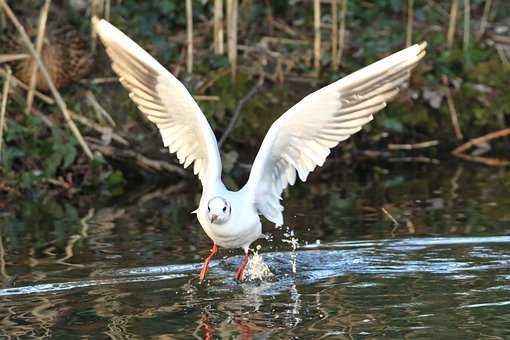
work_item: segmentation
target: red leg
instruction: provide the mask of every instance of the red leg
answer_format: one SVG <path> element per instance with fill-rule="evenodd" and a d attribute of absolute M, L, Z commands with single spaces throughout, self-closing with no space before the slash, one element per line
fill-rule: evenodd
<path fill-rule="evenodd" d="M 240 281 L 242 280 L 242 275 L 245 268 L 248 262 L 249 258 L 249 256 L 247 252 L 244 256 L 240 266 L 237 271 L 235 275 L 235 280 Z"/>
<path fill-rule="evenodd" d="M 206 276 L 207 275 L 209 263 L 214 255 L 217 253 L 219 248 L 218 247 L 216 244 L 213 244 L 213 246 L 211 250 L 211 254 L 207 257 L 203 264 L 200 274 L 200 283 L 202 283 Z"/>

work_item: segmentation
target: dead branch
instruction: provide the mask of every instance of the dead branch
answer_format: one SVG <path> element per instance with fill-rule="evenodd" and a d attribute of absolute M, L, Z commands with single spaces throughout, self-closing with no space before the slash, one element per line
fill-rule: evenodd
<path fill-rule="evenodd" d="M 485 143 L 491 140 L 504 137 L 510 135 L 510 128 L 506 128 L 501 130 L 500 130 L 489 133 L 480 137 L 475 138 L 461 145 L 456 148 L 451 152 L 452 154 L 457 156 L 461 154 L 463 154 L 470 148 L 474 146 L 478 145 L 482 143 Z"/>
<path fill-rule="evenodd" d="M 81 115 L 69 110 L 69 112 L 73 119 L 77 121 L 83 125 L 96 131 L 103 135 L 111 135 L 111 139 L 121 144 L 127 146 L 131 144 L 128 141 L 116 133 L 112 131 L 111 127 L 105 127 L 98 124 Z"/>
<path fill-rule="evenodd" d="M 436 140 L 431 140 L 433 141 L 428 141 L 424 142 L 409 144 L 389 144 L 388 147 L 389 150 L 407 150 L 420 149 L 427 148 L 435 146 L 436 146 L 440 143 Z"/>
<path fill-rule="evenodd" d="M 0 54 L 0 64 L 10 62 L 22 60 L 30 58 L 30 55 L 28 54 Z"/>
<path fill-rule="evenodd" d="M 496 158 L 483 157 L 477 156 L 468 155 L 461 153 L 459 154 L 454 154 L 456 157 L 469 161 L 483 164 L 489 166 L 500 167 L 510 165 L 510 161 L 508 160 Z"/>
<path fill-rule="evenodd" d="M 93 154 L 76 126 L 68 113 L 66 105 L 59 92 L 55 86 L 40 56 L 35 49 L 24 28 L 19 21 L 8 5 L 5 0 L 0 0 L 0 4 L 3 8 L 5 13 L 20 34 L 23 41 L 36 61 L 58 105 L 62 113 L 67 124 L 86 154 L 90 159 L 94 158 Z"/>
<path fill-rule="evenodd" d="M 91 91 L 86 91 L 86 97 L 88 101 L 95 111 L 97 115 L 100 119 L 105 118 L 110 126 L 115 127 L 116 125 L 110 114 L 101 106 Z"/>
<path fill-rule="evenodd" d="M 261 75 L 258 81 L 250 90 L 239 102 L 236 108 L 233 116 L 229 124 L 218 142 L 218 146 L 220 149 L 222 145 L 234 128 L 237 122 L 240 117 L 241 111 L 244 106 L 257 92 L 262 86 L 264 82 L 264 77 L 265 76 Z"/>
<path fill-rule="evenodd" d="M 176 174 L 183 177 L 187 176 L 186 171 L 179 166 L 170 163 L 165 161 L 152 159 L 147 157 L 140 153 L 133 150 L 123 149 L 117 148 L 111 145 L 103 145 L 98 141 L 91 138 L 87 138 L 91 143 L 91 147 L 107 157 L 124 162 L 128 160 L 134 161 L 136 165 L 145 170 L 150 171 L 165 171 Z"/>
<path fill-rule="evenodd" d="M 445 95 L 447 99 L 447 103 L 452 123 L 456 137 L 459 141 L 463 139 L 463 134 L 462 134 L 459 122 L 458 115 L 453 98 L 449 85 L 449 83 L 448 79 L 446 75 L 443 75 L 442 79 L 443 83 L 445 86 Z"/>
<path fill-rule="evenodd" d="M 42 100 L 44 102 L 50 105 L 54 105 L 55 101 L 51 98 L 36 90 L 35 92 L 35 96 Z M 13 86 L 22 88 L 24 90 L 28 91 L 28 85 L 24 83 L 13 75 L 11 77 L 11 81 L 13 85 Z M 7 74 L 4 69 L 0 68 L 0 76 L 4 77 L 4 79 L 7 75 Z"/>

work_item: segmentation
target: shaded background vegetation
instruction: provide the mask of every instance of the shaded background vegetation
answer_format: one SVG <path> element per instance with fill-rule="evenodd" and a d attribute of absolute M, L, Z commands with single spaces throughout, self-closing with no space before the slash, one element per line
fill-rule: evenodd
<path fill-rule="evenodd" d="M 238 108 L 242 115 L 222 147 L 227 182 L 234 187 L 246 177 L 249 166 L 267 129 L 276 118 L 305 95 L 357 69 L 404 47 L 408 38 L 413 42 L 428 41 L 428 55 L 412 77 L 410 86 L 361 133 L 355 136 L 334 151 L 332 156 L 348 162 L 357 157 L 409 157 L 433 162 L 437 157 L 446 157 L 454 147 L 470 139 L 508 126 L 510 107 L 510 67 L 508 61 L 510 3 L 503 1 L 403 1 L 347 1 L 341 33 L 344 37 L 338 67 L 332 67 L 332 25 L 336 24 L 332 16 L 331 1 L 321 2 L 321 44 L 320 67 L 314 66 L 314 1 L 238 1 L 237 42 L 237 64 L 234 77 L 226 46 L 223 54 L 214 54 L 213 37 L 214 1 L 192 1 L 193 37 L 193 71 L 187 71 L 186 1 L 157 1 L 113 0 L 109 11 L 110 21 L 144 47 L 181 80 L 198 100 L 218 138 L 224 133 Z M 128 97 L 127 93 L 115 80 L 96 82 L 114 76 L 102 47 L 98 42 L 91 72 L 85 78 L 60 90 L 94 156 L 92 160 L 85 155 L 74 135 L 70 133 L 58 108 L 37 99 L 31 112 L 25 113 L 25 91 L 18 86 L 11 86 L 7 108 L 4 145 L 1 151 L 1 195 L 7 200 L 27 194 L 35 197 L 49 191 L 68 196 L 101 192 L 107 197 L 121 194 L 127 185 L 158 178 L 173 181 L 187 177 L 187 173 L 173 167 L 177 161 L 163 148 L 156 128 L 142 117 Z M 90 41 L 90 17 L 96 9 L 87 1 L 52 1 L 48 23 L 71 24 Z M 27 28 L 36 21 L 43 1 L 22 1 L 9 3 Z M 431 141 L 431 149 L 402 151 L 391 149 L 390 144 L 410 144 Z M 3 38 L 15 39 L 12 26 L 6 17 L 1 18 Z M 115 125 L 110 124 L 98 113 L 88 91 L 112 118 Z M 493 145 L 492 153 L 506 154 L 509 146 L 503 140 Z M 455 133 L 452 124 L 452 116 L 457 115 L 462 136 Z M 447 40 L 448 30 L 453 30 L 452 23 L 456 23 L 450 47 Z M 456 3 L 459 7 L 456 19 L 452 21 L 452 8 Z M 344 0 L 338 0 L 337 10 L 341 12 Z M 2 53 L 11 53 L 2 46 Z M 225 31 L 225 45 L 229 37 Z"/>

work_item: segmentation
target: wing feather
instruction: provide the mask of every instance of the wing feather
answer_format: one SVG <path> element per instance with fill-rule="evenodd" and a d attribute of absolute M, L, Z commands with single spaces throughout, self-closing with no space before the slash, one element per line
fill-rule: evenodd
<path fill-rule="evenodd" d="M 248 181 L 244 189 L 252 199 L 258 212 L 277 225 L 283 225 L 283 207 L 280 203 L 282 191 L 289 185 L 294 185 L 297 176 L 304 182 L 309 174 L 318 166 L 322 166 L 331 149 L 340 142 L 347 139 L 373 119 L 373 114 L 384 108 L 387 102 L 396 96 L 401 88 L 409 78 L 411 71 L 425 55 L 426 42 L 409 47 L 393 54 L 339 80 L 307 96 L 281 116 L 270 128 L 255 159 Z"/>
<path fill-rule="evenodd" d="M 182 83 L 178 80 L 151 56 L 122 32 L 106 21 L 93 18 L 93 24 L 101 39 L 112 62 L 112 68 L 119 77 L 122 84 L 130 93 L 130 97 L 137 106 L 146 116 L 150 121 L 156 124 L 161 134 L 164 146 L 169 148 L 170 153 L 176 153 L 178 160 L 185 168 L 194 163 L 193 169 L 194 174 L 198 175 L 204 188 L 209 181 L 217 180 L 221 175 L 221 162 L 215 136 L 206 119 L 199 107 Z"/>

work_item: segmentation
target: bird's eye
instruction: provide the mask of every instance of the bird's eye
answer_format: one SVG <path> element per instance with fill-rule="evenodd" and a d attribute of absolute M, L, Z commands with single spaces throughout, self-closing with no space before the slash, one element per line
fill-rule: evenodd
<path fill-rule="evenodd" d="M 226 206 L 224 206 L 222 210 L 223 210 L 224 214 L 226 211 Z"/>

